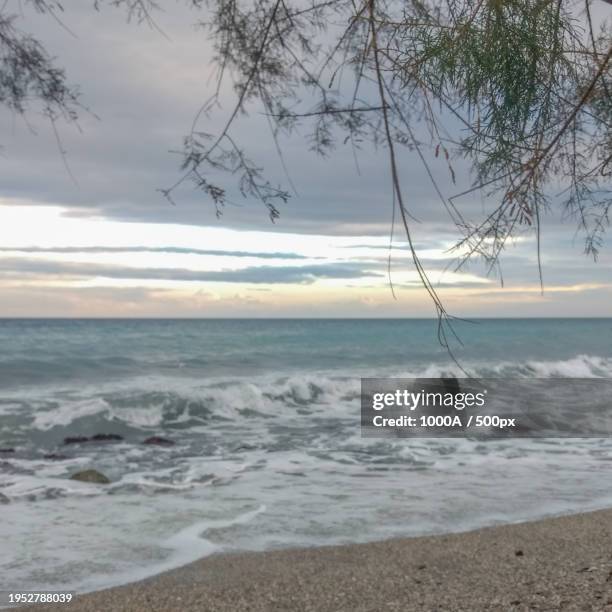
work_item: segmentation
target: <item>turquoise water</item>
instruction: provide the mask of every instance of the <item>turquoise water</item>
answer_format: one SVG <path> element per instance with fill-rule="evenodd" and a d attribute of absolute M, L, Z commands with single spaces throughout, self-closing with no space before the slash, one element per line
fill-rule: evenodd
<path fill-rule="evenodd" d="M 430 320 L 0 320 L 0 386 L 64 383 L 73 380 L 116 380 L 142 375 L 195 376 L 199 377 L 256 375 L 271 372 L 295 372 L 325 369 L 335 372 L 392 368 L 422 369 L 448 364 L 448 353 L 437 343 L 436 324 Z M 612 358 L 612 319 L 504 319 L 456 322 L 454 326 L 464 347 L 455 342 L 454 351 L 461 362 L 479 371 L 487 372 L 506 364 L 520 370 L 525 363 L 571 360 L 580 356 Z M 585 370 L 578 368 L 576 375 L 583 375 Z"/>
<path fill-rule="evenodd" d="M 142 577 L 216 551 L 254 549 L 374 540 L 394 536 L 452 531 L 612 505 L 612 444 L 609 439 L 561 440 L 363 439 L 359 427 L 359 377 L 364 376 L 412 377 L 462 374 L 436 339 L 435 321 L 421 320 L 0 320 L 0 447 L 15 451 L 0 454 L 0 533 L 4 554 L 0 562 L 0 588 L 72 588 L 83 591 Z M 612 319 L 535 319 L 458 322 L 455 329 L 465 346 L 455 346 L 455 355 L 470 374 L 481 377 L 612 378 Z M 105 486 L 70 481 L 70 474 L 89 467 L 103 471 L 113 482 Z M 64 445 L 64 438 L 101 433 L 122 436 L 118 442 Z M 142 445 L 144 439 L 157 434 L 175 443 L 167 447 Z"/>

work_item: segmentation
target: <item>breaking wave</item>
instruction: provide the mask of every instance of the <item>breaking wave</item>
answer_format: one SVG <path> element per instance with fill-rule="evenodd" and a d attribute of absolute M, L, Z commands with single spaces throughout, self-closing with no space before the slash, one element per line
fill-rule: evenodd
<path fill-rule="evenodd" d="M 373 376 L 407 378 L 451 376 L 465 376 L 455 364 L 432 364 L 419 370 L 398 368 L 331 376 L 316 372 L 292 376 L 225 379 L 202 382 L 196 379 L 138 378 L 101 390 L 99 386 L 89 389 L 85 386 L 79 393 L 53 395 L 48 393 L 43 397 L 32 397 L 28 400 L 0 402 L 0 414 L 13 414 L 30 427 L 42 431 L 79 425 L 123 425 L 132 429 L 153 430 L 163 427 L 182 429 L 221 420 L 280 417 L 303 413 L 324 413 L 334 415 L 353 414 L 360 394 L 360 376 Z M 465 368 L 471 376 L 481 378 L 612 378 L 612 359 L 598 356 L 579 355 L 568 360 L 485 363 L 466 364 Z"/>

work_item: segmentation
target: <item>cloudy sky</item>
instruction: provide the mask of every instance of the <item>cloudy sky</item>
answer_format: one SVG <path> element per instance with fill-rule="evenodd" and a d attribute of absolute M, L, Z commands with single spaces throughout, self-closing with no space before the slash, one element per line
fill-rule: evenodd
<path fill-rule="evenodd" d="M 206 33 L 192 26 L 202 16 L 176 4 L 156 17 L 162 32 L 126 21 L 125 14 L 108 8 L 97 14 L 86 1 L 62 15 L 63 25 L 9 1 L 22 16 L 20 27 L 39 36 L 82 93 L 82 101 L 93 113 L 82 113 L 78 126 L 57 124 L 68 171 L 51 125 L 33 111 L 24 118 L 0 109 L 0 291 L 0 316 L 352 316 L 433 316 L 432 306 L 419 281 L 398 231 L 392 251 L 391 273 L 397 300 L 390 290 L 388 269 L 391 202 L 385 151 L 368 148 L 357 153 L 358 168 L 351 147 L 341 147 L 325 160 L 309 152 L 303 133 L 282 142 L 287 168 L 296 190 L 273 226 L 261 204 L 236 195 L 220 220 L 209 200 L 187 188 L 179 192 L 173 207 L 156 190 L 170 185 L 179 177 L 177 150 L 202 102 L 212 94 L 214 69 Z M 608 241 L 597 264 L 582 255 L 583 244 L 573 227 L 552 214 L 546 216 L 543 234 L 545 293 L 540 295 L 534 239 L 526 235 L 509 248 L 503 258 L 504 287 L 479 264 L 453 273 L 449 251 L 457 239 L 415 154 L 407 152 L 400 163 L 409 208 L 418 220 L 413 231 L 423 262 L 451 314 L 467 316 L 612 316 L 612 258 Z M 286 182 L 265 118 L 255 109 L 235 127 L 234 135 L 275 181 Z M 201 120 L 199 128 L 212 133 L 222 125 L 234 95 L 229 87 L 222 91 L 223 106 Z M 458 202 L 465 215 L 476 220 L 490 203 L 473 195 Z M 427 145 L 437 177 L 448 196 L 458 191 Z M 469 184 L 468 168 L 458 166 L 460 183 Z"/>

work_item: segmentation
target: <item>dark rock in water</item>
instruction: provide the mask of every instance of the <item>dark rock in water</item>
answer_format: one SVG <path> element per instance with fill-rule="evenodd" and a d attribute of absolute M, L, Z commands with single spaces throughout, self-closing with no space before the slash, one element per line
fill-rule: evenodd
<path fill-rule="evenodd" d="M 64 438 L 64 444 L 66 445 L 73 444 L 77 444 L 84 443 L 89 441 L 89 437 L 79 436 L 74 436 L 72 437 L 68 437 Z"/>
<path fill-rule="evenodd" d="M 439 378 L 421 378 L 415 379 L 414 387 L 416 391 L 424 390 L 427 393 L 440 393 L 444 394 L 451 393 L 453 396 L 461 392 L 461 387 L 457 378 L 453 377 L 441 377 Z"/>
<path fill-rule="evenodd" d="M 176 443 L 168 439 L 161 437 L 157 436 L 153 436 L 144 440 L 142 444 L 153 445 L 168 446 L 172 446 Z"/>
<path fill-rule="evenodd" d="M 442 378 L 441 380 L 443 387 L 443 391 L 446 393 L 452 393 L 453 395 L 459 393 L 461 390 L 458 379 L 454 377 L 448 378 Z"/>
<path fill-rule="evenodd" d="M 102 484 L 109 484 L 111 481 L 103 474 L 93 469 L 81 471 L 76 473 L 71 476 L 70 479 L 85 482 L 97 483 Z"/>
<path fill-rule="evenodd" d="M 1 493 L 0 494 L 0 504 L 6 504 L 10 503 L 10 499 L 5 495 Z"/>
<path fill-rule="evenodd" d="M 15 453 L 15 449 L 13 448 L 0 448 L 0 453 L 10 454 L 11 453 Z"/>
<path fill-rule="evenodd" d="M 444 436 L 453 437 L 461 434 L 465 426 L 465 422 L 457 416 L 461 414 L 466 414 L 465 405 L 456 404 L 457 400 L 461 400 L 462 394 L 462 385 L 456 377 L 449 376 L 434 378 L 415 378 L 410 389 L 413 393 L 422 394 L 416 413 L 419 417 L 432 417 L 443 419 L 433 427 L 418 427 L 407 431 L 402 429 L 398 431 L 400 437 L 415 436 Z"/>
<path fill-rule="evenodd" d="M 68 456 L 56 453 L 51 453 L 43 455 L 43 458 L 49 460 L 65 460 L 70 458 Z"/>
<path fill-rule="evenodd" d="M 64 444 L 77 444 L 91 442 L 122 441 L 123 437 L 117 434 L 96 434 L 92 437 L 78 436 L 68 437 L 64 438 Z"/>
<path fill-rule="evenodd" d="M 523 551 L 519 549 L 515 551 L 515 556 L 519 557 L 524 555 Z"/>
<path fill-rule="evenodd" d="M 426 414 L 453 416 L 457 413 L 453 404 L 448 398 L 450 396 L 454 397 L 461 392 L 461 387 L 457 378 L 451 377 L 443 377 L 439 378 L 422 378 L 415 380 L 414 388 L 417 392 L 422 391 L 427 394 L 440 395 L 445 401 L 438 401 L 432 404 L 420 408 L 421 413 Z"/>
<path fill-rule="evenodd" d="M 123 436 L 116 434 L 97 434 L 90 438 L 90 441 L 119 441 L 123 440 Z"/>

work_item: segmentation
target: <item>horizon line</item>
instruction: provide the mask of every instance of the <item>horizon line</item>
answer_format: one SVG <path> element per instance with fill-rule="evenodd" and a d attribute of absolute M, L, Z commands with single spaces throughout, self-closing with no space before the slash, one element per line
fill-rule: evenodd
<path fill-rule="evenodd" d="M 120 321 L 217 321 L 246 320 L 286 321 L 321 320 L 337 320 L 410 321 L 437 321 L 438 317 L 385 317 L 357 316 L 307 316 L 301 317 L 291 316 L 238 316 L 234 317 L 200 316 L 134 316 L 130 317 L 122 316 L 53 316 L 0 316 L 0 321 L 43 321 L 47 320 Z M 472 322 L 482 320 L 527 320 L 602 319 L 612 319 L 612 314 L 591 316 L 583 315 L 551 316 L 464 316 L 458 317 L 451 323 L 462 322 Z"/>

